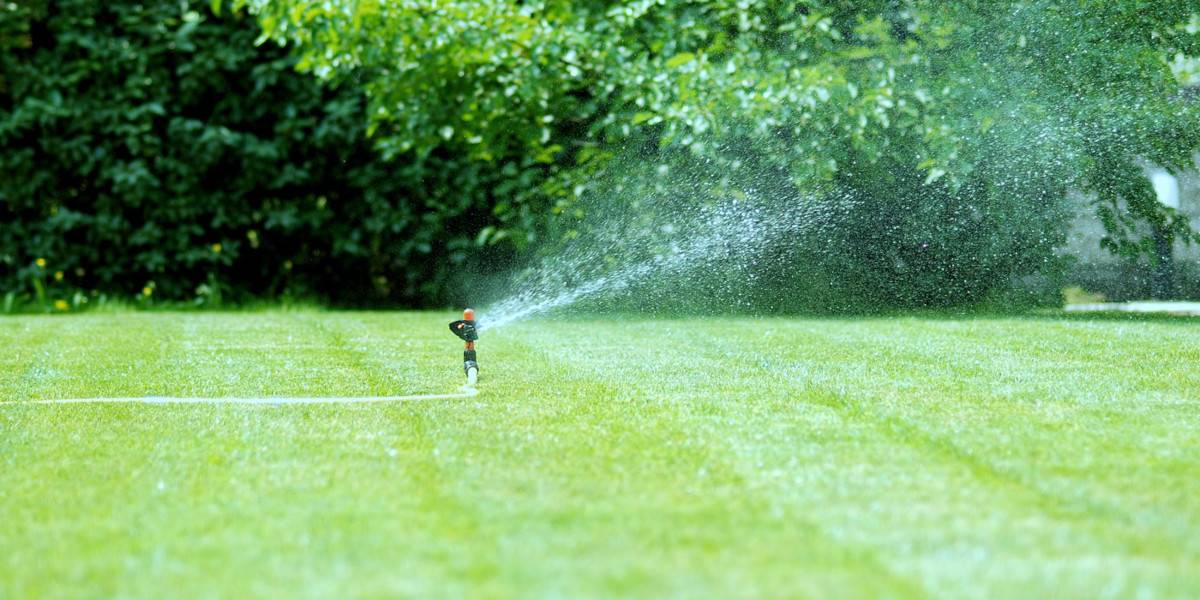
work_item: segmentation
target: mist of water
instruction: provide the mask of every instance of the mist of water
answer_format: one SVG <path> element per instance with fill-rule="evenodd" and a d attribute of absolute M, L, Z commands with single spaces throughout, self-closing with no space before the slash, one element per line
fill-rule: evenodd
<path fill-rule="evenodd" d="M 836 202 L 826 198 L 764 198 L 752 191 L 704 205 L 662 211 L 648 217 L 645 210 L 602 209 L 583 221 L 570 239 L 513 277 L 509 293 L 481 311 L 481 329 L 492 330 L 536 315 L 567 310 L 584 305 L 593 310 L 628 301 L 630 295 L 637 295 L 643 307 L 682 291 L 703 296 L 706 303 L 718 302 L 726 306 L 743 305 L 762 271 L 787 267 L 788 256 L 775 251 L 799 237 L 817 232 L 848 201 Z"/>

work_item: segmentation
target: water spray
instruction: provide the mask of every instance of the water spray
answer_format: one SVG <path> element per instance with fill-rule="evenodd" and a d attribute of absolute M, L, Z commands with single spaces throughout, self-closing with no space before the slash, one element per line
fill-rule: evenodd
<path fill-rule="evenodd" d="M 473 310 L 468 308 L 463 311 L 463 319 L 452 322 L 449 325 L 451 331 L 465 342 L 463 367 L 467 380 L 467 385 L 474 385 L 478 377 L 478 367 L 475 346 L 475 341 L 479 338 Z"/>
<path fill-rule="evenodd" d="M 487 307 L 487 319 L 480 326 L 489 332 L 517 321 L 584 303 L 599 311 L 632 298 L 634 306 L 679 306 L 680 291 L 697 294 L 713 306 L 749 305 L 760 286 L 756 282 L 762 274 L 790 272 L 796 252 L 788 250 L 818 238 L 817 234 L 841 217 L 854 205 L 854 198 L 830 194 L 822 196 L 798 194 L 765 199 L 753 190 L 743 198 L 686 207 L 681 199 L 655 197 L 654 214 L 644 216 L 640 211 L 598 208 L 560 245 L 515 275 L 510 294 Z M 787 210 L 778 209 L 786 199 Z"/>

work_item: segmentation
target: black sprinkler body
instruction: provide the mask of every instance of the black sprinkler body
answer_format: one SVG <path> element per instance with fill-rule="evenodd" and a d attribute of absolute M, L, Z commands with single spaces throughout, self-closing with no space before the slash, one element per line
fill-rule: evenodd
<path fill-rule="evenodd" d="M 478 338 L 478 332 L 474 318 L 474 310 L 465 308 L 462 319 L 450 323 L 449 328 L 454 334 L 465 342 L 464 353 L 464 372 L 467 378 L 468 385 L 472 385 L 476 382 L 478 374 L 478 367 L 475 342 Z"/>
<path fill-rule="evenodd" d="M 478 338 L 477 328 L 474 320 L 458 320 L 450 323 L 449 327 L 453 333 L 466 342 L 475 342 Z"/>

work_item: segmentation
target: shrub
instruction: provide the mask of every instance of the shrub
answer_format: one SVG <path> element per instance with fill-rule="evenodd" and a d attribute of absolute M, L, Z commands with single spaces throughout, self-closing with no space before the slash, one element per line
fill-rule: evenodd
<path fill-rule="evenodd" d="M 311 296 L 340 304 L 395 302 L 426 304 L 443 299 L 454 267 L 469 261 L 468 251 L 489 214 L 485 194 L 489 176 L 480 164 L 434 155 L 421 159 L 382 161 L 364 136 L 364 96 L 352 86 L 329 87 L 294 71 L 294 59 L 273 44 L 255 45 L 259 30 L 252 18 L 167 0 L 112 1 L 58 0 L 0 7 L 0 154 L 0 290 L 50 306 L 77 293 L 205 302 L 251 297 Z"/>

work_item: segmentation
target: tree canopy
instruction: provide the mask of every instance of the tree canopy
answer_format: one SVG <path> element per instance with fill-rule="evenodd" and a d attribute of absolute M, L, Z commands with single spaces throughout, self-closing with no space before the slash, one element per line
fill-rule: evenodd
<path fill-rule="evenodd" d="M 1182 170 L 1200 145 L 1200 112 L 1169 63 L 1198 54 L 1195 8 L 1173 0 L 986 0 L 949 3 L 926 0 L 768 0 L 506 1 L 241 0 L 258 14 L 265 38 L 296 45 L 301 67 L 329 79 L 351 77 L 367 90 L 371 131 L 378 147 L 389 155 L 460 154 L 538 183 L 495 200 L 496 225 L 481 238 L 492 242 L 535 234 L 537 215 L 563 211 L 630 148 L 710 163 L 717 174 L 749 169 L 781 179 L 797 192 L 857 194 L 870 206 L 858 223 L 856 262 L 873 268 L 869 257 L 948 238 L 927 267 L 945 274 L 933 287 L 964 275 L 945 268 L 956 260 L 977 265 L 968 286 L 1037 268 L 1064 234 L 1062 210 L 1069 189 L 1091 192 L 1108 232 L 1104 244 L 1128 256 L 1150 251 L 1139 223 L 1150 223 L 1194 240 L 1185 219 L 1157 203 L 1140 167 L 1146 162 Z M 877 270 L 895 270 L 881 257 Z"/>
<path fill-rule="evenodd" d="M 282 249 L 290 265 L 309 265 L 314 289 L 351 289 L 350 297 L 401 297 L 415 303 L 441 300 L 457 266 L 517 251 L 543 236 L 568 229 L 587 199 L 625 178 L 666 193 L 687 172 L 696 203 L 744 193 L 770 194 L 784 210 L 818 202 L 839 206 L 836 226 L 800 245 L 806 261 L 834 274 L 833 285 L 903 304 L 926 304 L 940 296 L 970 300 L 1014 276 L 1045 270 L 1064 235 L 1067 190 L 1088 192 L 1107 230 L 1106 247 L 1129 257 L 1152 252 L 1147 227 L 1196 240 L 1185 219 L 1157 203 L 1143 170 L 1147 163 L 1182 170 L 1200 146 L 1196 57 L 1200 55 L 1200 10 L 1178 0 L 626 0 L 214 0 L 206 7 L 168 2 L 85 4 L 41 0 L 0 6 L 0 139 L 7 147 L 0 197 L 6 220 L 28 224 L 1 241 L 0 256 L 22 282 L 42 276 L 32 257 L 67 252 L 73 241 L 121 247 L 101 265 L 62 263 L 67 274 L 82 268 L 82 288 L 135 272 L 120 285 L 136 293 L 150 279 L 184 297 L 203 279 L 276 277 L 281 265 L 239 262 L 256 249 L 250 232 Z M 324 89 L 285 72 L 294 66 L 328 81 Z M 365 131 L 381 161 L 356 144 Z M 241 22 L 246 9 L 257 17 L 257 28 Z"/>

